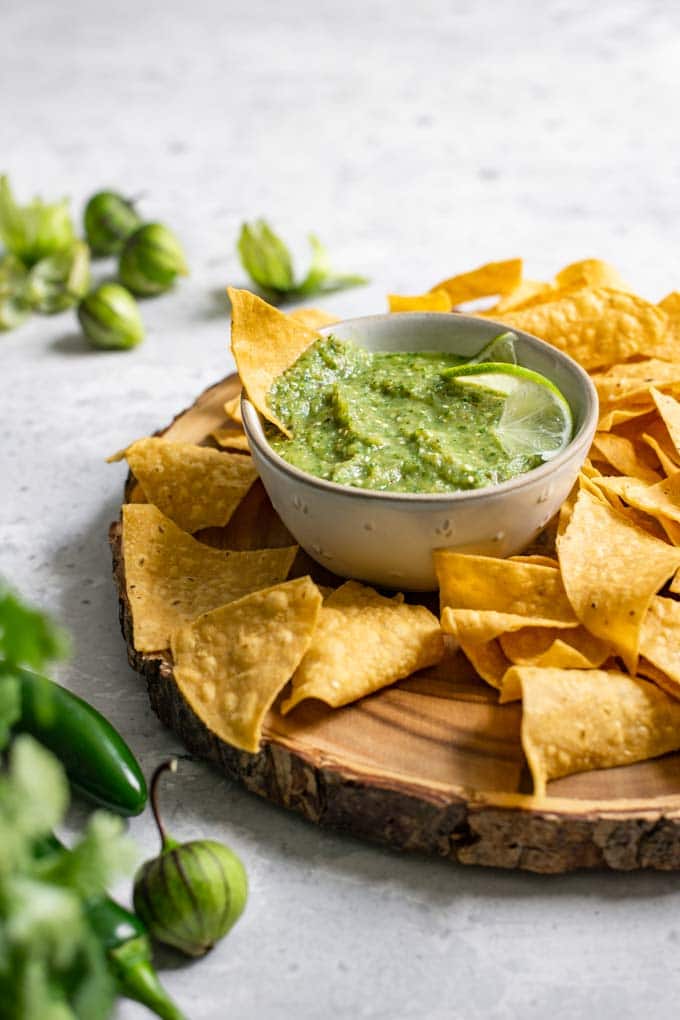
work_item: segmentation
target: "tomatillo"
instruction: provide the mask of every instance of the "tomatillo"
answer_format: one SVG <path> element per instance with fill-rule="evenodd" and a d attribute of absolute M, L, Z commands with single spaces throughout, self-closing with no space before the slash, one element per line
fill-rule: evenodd
<path fill-rule="evenodd" d="M 176 771 L 176 759 L 164 763 L 155 771 L 150 787 L 151 805 L 162 842 L 160 855 L 145 862 L 136 875 L 134 887 L 134 906 L 137 914 L 157 940 L 193 957 L 202 956 L 232 928 L 244 910 L 248 890 L 246 872 L 238 856 L 226 846 L 213 840 L 201 839 L 179 844 L 167 834 L 158 814 L 157 795 L 159 778 L 165 770 Z"/>
<path fill-rule="evenodd" d="M 84 241 L 76 240 L 68 248 L 43 258 L 34 265 L 29 272 L 27 284 L 27 299 L 34 310 L 44 314 L 56 314 L 77 304 L 86 294 L 90 285 L 90 249 Z"/>
<path fill-rule="evenodd" d="M 138 228 L 126 241 L 120 256 L 119 267 L 119 280 L 134 293 L 141 296 L 151 296 L 164 292 L 172 287 L 178 275 L 187 275 L 188 271 L 183 250 L 175 235 L 166 227 L 158 223 L 148 223 Z"/>
<path fill-rule="evenodd" d="M 103 349 L 120 350 L 133 348 L 143 341 L 145 333 L 144 326 L 135 300 L 128 290 L 116 283 L 104 283 L 91 292 L 80 304 L 78 310 L 78 317 L 83 330 L 92 346 Z"/>
<path fill-rule="evenodd" d="M 87 240 L 94 254 L 99 255 L 110 255 L 119 253 L 128 237 L 140 226 L 142 222 L 130 200 L 113 191 L 101 191 L 93 195 L 88 201 L 84 211 L 84 227 Z"/>

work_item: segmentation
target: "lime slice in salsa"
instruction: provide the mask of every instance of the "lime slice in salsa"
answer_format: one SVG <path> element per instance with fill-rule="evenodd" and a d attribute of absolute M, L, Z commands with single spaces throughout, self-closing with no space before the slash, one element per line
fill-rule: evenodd
<path fill-rule="evenodd" d="M 501 418 L 495 427 L 497 438 L 509 456 L 536 456 L 545 461 L 555 456 L 570 442 L 573 434 L 573 417 L 569 404 L 558 388 L 543 375 L 521 366 L 505 363 L 486 363 L 457 366 L 447 371 L 446 375 L 462 385 L 474 385 L 506 396 Z"/>
<path fill-rule="evenodd" d="M 493 338 L 477 355 L 469 360 L 468 364 L 475 365 L 481 363 L 504 363 L 517 364 L 517 360 L 514 343 L 517 338 L 515 334 L 510 331 L 506 331 Z"/>

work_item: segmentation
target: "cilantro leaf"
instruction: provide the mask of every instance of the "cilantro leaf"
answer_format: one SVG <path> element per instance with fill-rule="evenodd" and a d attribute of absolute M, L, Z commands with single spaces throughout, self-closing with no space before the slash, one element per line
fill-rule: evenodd
<path fill-rule="evenodd" d="M 11 666 L 24 666 L 38 670 L 42 669 L 49 660 L 64 658 L 68 654 L 69 642 L 66 633 L 41 612 L 26 605 L 0 581 L 0 662 Z"/>
<path fill-rule="evenodd" d="M 103 892 L 114 875 L 124 873 L 131 869 L 135 862 L 136 853 L 133 845 L 124 834 L 124 828 L 122 820 L 103 811 L 97 811 L 90 817 L 84 835 L 73 848 L 46 857 L 40 864 L 38 871 L 43 880 L 75 890 L 87 900 Z"/>
<path fill-rule="evenodd" d="M 20 867 L 31 856 L 33 842 L 43 837 L 62 821 L 69 802 L 69 788 L 64 769 L 55 757 L 30 736 L 20 735 L 13 741 L 9 754 L 9 771 L 0 774 L 0 878 Z"/>
<path fill-rule="evenodd" d="M 12 727 L 20 717 L 21 709 L 21 701 L 19 685 L 16 679 L 10 675 L 0 679 L 0 751 L 7 745 Z"/>
<path fill-rule="evenodd" d="M 25 1020 L 34 1017 L 44 1020 L 103 1020 L 110 1016 L 116 990 L 107 962 L 105 947 L 87 921 L 86 904 L 90 897 L 101 894 L 116 874 L 131 864 L 131 850 L 119 819 L 99 811 L 91 817 L 85 832 L 73 849 L 59 848 L 41 852 L 53 827 L 62 821 L 68 800 L 68 788 L 64 770 L 56 758 L 28 735 L 16 737 L 10 749 L 8 768 L 0 773 L 0 1012 L 4 1020 Z"/>

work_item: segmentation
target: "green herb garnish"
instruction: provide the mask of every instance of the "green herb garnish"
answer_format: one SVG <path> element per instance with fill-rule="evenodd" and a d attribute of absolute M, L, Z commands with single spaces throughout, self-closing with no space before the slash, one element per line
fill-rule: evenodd
<path fill-rule="evenodd" d="M 86 912 L 87 898 L 101 894 L 115 875 L 131 865 L 131 846 L 122 834 L 122 821 L 102 813 L 93 814 L 85 833 L 72 850 L 63 849 L 45 858 L 37 850 L 63 818 L 68 804 L 68 786 L 65 774 L 57 760 L 28 735 L 16 737 L 9 752 L 9 768 L 0 775 L 0 1000 L 5 1020 L 26 1020 L 27 1016 L 48 1020 L 99 1020 L 109 1016 L 117 990 L 108 966 L 105 949 L 88 922 Z"/>
<path fill-rule="evenodd" d="M 10 666 L 23 666 L 41 671 L 49 661 L 64 658 L 68 654 L 70 643 L 67 634 L 40 611 L 28 606 L 14 593 L 0 581 L 0 674 Z"/>

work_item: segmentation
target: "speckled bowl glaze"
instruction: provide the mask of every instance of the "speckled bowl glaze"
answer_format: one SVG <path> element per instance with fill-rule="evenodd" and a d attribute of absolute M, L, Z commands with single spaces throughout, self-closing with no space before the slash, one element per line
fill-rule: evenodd
<path fill-rule="evenodd" d="M 525 548 L 556 512 L 568 494 L 587 455 L 596 428 L 598 408 L 596 389 L 583 369 L 569 357 L 535 337 L 516 331 L 518 363 L 545 375 L 557 385 L 571 405 L 575 423 L 575 437 L 559 455 L 534 470 L 503 483 L 471 491 L 430 494 L 408 494 L 371 491 L 321 480 L 286 463 L 268 444 L 260 415 L 246 398 L 242 399 L 243 422 L 257 469 L 275 509 L 298 542 L 315 560 L 336 574 L 391 588 L 426 591 L 438 588 L 432 561 L 432 549 L 446 547 L 469 553 L 509 557 Z M 477 355 L 490 340 L 508 327 L 494 321 L 449 313 L 400 313 L 357 318 L 326 327 L 319 332 L 351 340 L 372 351 L 445 351 L 468 358 Z"/>

